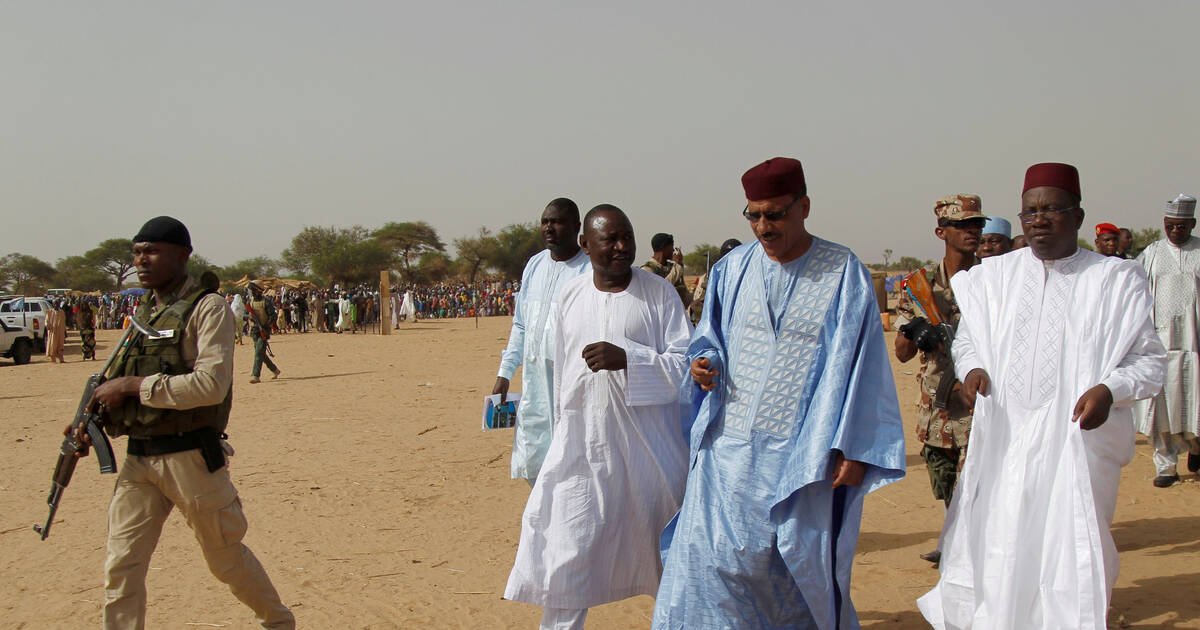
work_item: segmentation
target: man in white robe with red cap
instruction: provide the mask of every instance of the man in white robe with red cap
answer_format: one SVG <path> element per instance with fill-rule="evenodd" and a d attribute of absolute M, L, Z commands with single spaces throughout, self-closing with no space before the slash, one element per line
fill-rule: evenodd
<path fill-rule="evenodd" d="M 965 399 L 975 409 L 971 450 L 951 504 L 942 539 L 941 577 L 936 587 L 917 602 L 934 629 L 1104 629 L 1108 604 L 1118 567 L 1117 551 L 1110 532 L 1121 469 L 1132 458 L 1134 446 L 1133 401 L 1153 396 L 1162 386 L 1166 354 L 1150 320 L 1152 301 L 1144 273 L 1135 263 L 1079 249 L 1077 233 L 1084 220 L 1077 169 L 1067 164 L 1042 163 L 1027 169 L 1019 216 L 1029 248 L 989 259 L 950 280 L 963 315 L 951 350 Z"/>

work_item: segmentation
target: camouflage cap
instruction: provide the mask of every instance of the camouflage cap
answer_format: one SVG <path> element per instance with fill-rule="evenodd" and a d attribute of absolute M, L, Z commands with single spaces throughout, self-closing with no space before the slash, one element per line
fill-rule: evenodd
<path fill-rule="evenodd" d="M 978 218 L 987 219 L 986 215 L 982 214 L 982 203 L 979 196 L 970 194 L 958 194 L 942 197 L 935 203 L 934 214 L 939 219 L 958 221 Z"/>

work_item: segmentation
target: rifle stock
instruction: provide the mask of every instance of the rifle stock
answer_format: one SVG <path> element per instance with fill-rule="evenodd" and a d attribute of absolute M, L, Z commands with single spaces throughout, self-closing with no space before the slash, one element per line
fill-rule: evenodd
<path fill-rule="evenodd" d="M 919 269 L 904 279 L 904 289 L 914 303 L 924 314 L 930 324 L 939 329 L 947 350 L 954 337 L 954 329 L 945 319 L 937 305 L 933 293 L 933 289 L 923 270 Z M 952 369 L 944 374 L 936 389 L 932 402 L 934 408 L 946 410 L 955 380 Z"/>
<path fill-rule="evenodd" d="M 912 300 L 921 310 L 929 322 L 935 327 L 941 325 L 945 320 L 937 306 L 933 293 L 933 289 L 926 276 L 923 269 L 918 269 L 905 278 L 903 282 L 904 288 Z"/>

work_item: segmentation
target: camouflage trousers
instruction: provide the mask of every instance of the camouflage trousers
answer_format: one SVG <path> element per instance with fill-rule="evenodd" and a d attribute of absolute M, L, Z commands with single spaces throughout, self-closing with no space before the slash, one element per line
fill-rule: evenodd
<path fill-rule="evenodd" d="M 95 329 L 80 329 L 79 331 L 81 342 L 82 357 L 84 360 L 95 359 L 96 342 Z"/>
<path fill-rule="evenodd" d="M 922 457 L 926 463 L 934 497 L 949 505 L 962 463 L 965 459 L 965 449 L 936 447 L 925 443 L 921 452 Z"/>

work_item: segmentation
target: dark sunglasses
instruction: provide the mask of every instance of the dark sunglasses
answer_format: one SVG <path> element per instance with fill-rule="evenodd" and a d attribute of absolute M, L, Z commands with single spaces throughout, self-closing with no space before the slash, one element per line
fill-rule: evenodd
<path fill-rule="evenodd" d="M 781 221 L 785 218 L 790 210 L 802 197 L 799 197 L 786 207 L 780 210 L 776 210 L 760 212 L 751 212 L 747 203 L 742 212 L 743 217 L 752 223 L 755 223 L 762 219 L 772 223 Z"/>
<path fill-rule="evenodd" d="M 948 227 L 958 229 L 970 229 L 977 228 L 982 229 L 986 222 L 986 219 L 980 218 L 972 218 L 974 219 L 956 220 L 943 219 L 940 223 L 940 227 Z"/>

